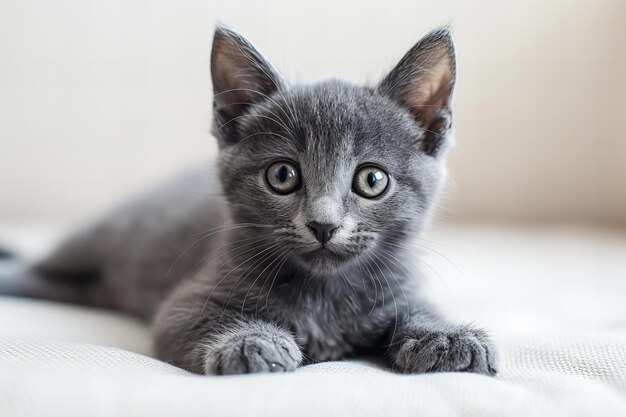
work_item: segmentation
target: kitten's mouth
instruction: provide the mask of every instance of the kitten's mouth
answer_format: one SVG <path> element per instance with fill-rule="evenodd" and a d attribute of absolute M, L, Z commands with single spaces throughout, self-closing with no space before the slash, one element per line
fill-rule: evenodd
<path fill-rule="evenodd" d="M 318 248 L 311 251 L 306 252 L 302 253 L 302 257 L 306 259 L 310 259 L 327 258 L 334 260 L 348 259 L 349 257 L 345 255 L 332 250 L 324 246 Z"/>
<path fill-rule="evenodd" d="M 298 257 L 311 271 L 322 273 L 326 273 L 341 267 L 345 263 L 354 258 L 354 255 L 340 253 L 326 247 L 320 247 L 310 251 L 300 253 Z"/>

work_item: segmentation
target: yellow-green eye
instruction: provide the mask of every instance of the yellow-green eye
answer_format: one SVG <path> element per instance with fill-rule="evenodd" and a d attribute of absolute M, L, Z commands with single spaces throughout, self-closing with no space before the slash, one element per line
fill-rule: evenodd
<path fill-rule="evenodd" d="M 387 190 L 389 182 L 388 174 L 376 166 L 368 165 L 359 168 L 356 173 L 353 180 L 353 187 L 356 193 L 366 198 L 375 198 L 383 194 Z"/>
<path fill-rule="evenodd" d="M 296 190 L 300 186 L 301 180 L 300 174 L 297 167 L 294 163 L 287 161 L 281 161 L 273 163 L 269 166 L 266 172 L 266 180 L 271 189 L 280 194 L 288 194 Z"/>

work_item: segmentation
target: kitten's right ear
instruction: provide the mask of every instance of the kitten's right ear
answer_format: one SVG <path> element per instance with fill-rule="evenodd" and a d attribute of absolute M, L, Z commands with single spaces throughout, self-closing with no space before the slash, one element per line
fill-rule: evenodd
<path fill-rule="evenodd" d="M 282 78 L 271 65 L 253 45 L 241 35 L 230 29 L 217 25 L 215 32 L 211 56 L 211 69 L 214 97 L 213 101 L 214 111 L 214 127 L 219 138 L 226 140 L 235 132 L 238 118 L 247 112 L 250 106 L 265 99 L 283 86 Z"/>

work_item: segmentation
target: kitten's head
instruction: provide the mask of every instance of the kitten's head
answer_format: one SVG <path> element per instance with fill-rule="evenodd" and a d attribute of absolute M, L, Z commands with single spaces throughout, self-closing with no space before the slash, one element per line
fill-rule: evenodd
<path fill-rule="evenodd" d="M 223 188 L 237 223 L 266 225 L 253 230 L 266 235 L 277 255 L 296 262 L 314 274 L 323 275 L 359 260 L 389 260 L 395 247 L 409 234 L 419 231 L 427 217 L 445 172 L 443 158 L 450 143 L 451 112 L 450 104 L 455 78 L 455 55 L 451 33 L 447 28 L 435 30 L 419 40 L 377 87 L 358 86 L 344 81 L 332 80 L 309 85 L 289 85 L 254 47 L 240 35 L 228 29 L 218 27 L 215 34 L 211 63 L 214 93 L 214 133 L 220 144 L 220 174 Z"/>

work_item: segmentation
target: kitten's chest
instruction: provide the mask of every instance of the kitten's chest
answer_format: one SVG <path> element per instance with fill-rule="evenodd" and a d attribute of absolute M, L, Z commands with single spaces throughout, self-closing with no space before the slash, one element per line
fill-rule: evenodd
<path fill-rule="evenodd" d="M 365 349 L 371 348 L 383 337 L 386 330 L 382 317 L 373 317 L 361 306 L 351 306 L 338 304 L 335 300 L 316 300 L 315 302 L 303 303 L 291 310 L 287 322 L 294 333 L 299 344 L 310 359 L 321 361 L 338 359 L 356 354 Z"/>

